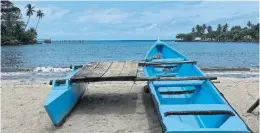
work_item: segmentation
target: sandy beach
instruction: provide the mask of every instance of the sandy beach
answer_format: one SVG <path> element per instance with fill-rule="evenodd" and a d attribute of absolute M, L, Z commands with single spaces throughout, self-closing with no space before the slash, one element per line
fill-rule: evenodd
<path fill-rule="evenodd" d="M 128 132 L 139 133 L 157 133 L 162 131 L 154 109 L 150 94 L 143 93 L 144 82 L 139 82 L 135 84 L 132 82 L 102 82 L 89 84 L 85 95 L 81 101 L 61 128 L 54 127 L 51 122 L 43 107 L 43 103 L 51 88 L 47 81 L 40 81 L 32 83 L 23 81 L 7 80 L 2 80 L 1 86 L 2 92 L 2 122 L 1 131 L 4 133 L 15 133 L 19 132 L 23 133 L 27 133 L 31 132 L 36 133 L 61 132 L 65 133 L 74 132 L 80 133 L 86 132 L 101 133 L 99 132 L 122 133 Z M 215 84 L 252 130 L 255 133 L 259 133 L 259 123 L 258 119 L 259 115 L 258 108 L 252 113 L 246 113 L 246 111 L 255 101 L 259 95 L 259 86 L 258 77 L 242 78 L 218 77 L 220 83 Z"/>

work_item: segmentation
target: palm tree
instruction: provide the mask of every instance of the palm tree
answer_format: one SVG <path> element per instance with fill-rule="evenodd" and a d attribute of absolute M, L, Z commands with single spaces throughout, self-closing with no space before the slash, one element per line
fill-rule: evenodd
<path fill-rule="evenodd" d="M 36 30 L 39 23 L 39 20 L 43 18 L 44 17 L 44 13 L 40 10 L 38 10 L 37 13 L 36 17 L 38 17 L 38 21 L 35 29 Z"/>
<path fill-rule="evenodd" d="M 250 28 L 252 25 L 250 21 L 248 21 L 247 26 Z"/>
<path fill-rule="evenodd" d="M 193 26 L 192 31 L 193 34 L 195 32 L 195 28 Z"/>
<path fill-rule="evenodd" d="M 200 26 L 198 25 L 196 25 L 196 32 L 199 33 L 200 33 Z"/>
<path fill-rule="evenodd" d="M 205 33 L 205 29 L 207 28 L 205 24 L 203 24 L 202 27 L 202 33 Z"/>
<path fill-rule="evenodd" d="M 25 8 L 27 8 L 26 16 L 28 16 L 27 24 L 26 25 L 25 30 L 28 25 L 30 18 L 33 14 L 35 12 L 34 8 L 35 7 L 30 4 L 27 4 Z"/>
<path fill-rule="evenodd" d="M 212 32 L 212 27 L 209 25 L 207 28 L 207 32 L 209 33 Z"/>
<path fill-rule="evenodd" d="M 217 32 L 220 33 L 221 33 L 222 29 L 222 25 L 220 24 L 218 24 L 217 28 Z"/>
<path fill-rule="evenodd" d="M 229 31 L 228 30 L 228 24 L 226 23 L 223 27 L 222 31 L 225 32 Z"/>

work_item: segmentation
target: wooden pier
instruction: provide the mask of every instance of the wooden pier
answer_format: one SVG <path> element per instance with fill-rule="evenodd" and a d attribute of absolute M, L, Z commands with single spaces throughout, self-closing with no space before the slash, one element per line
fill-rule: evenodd
<path fill-rule="evenodd" d="M 192 80 L 216 80 L 217 78 L 218 77 L 200 76 L 179 77 L 174 76 L 170 76 L 164 77 L 166 76 L 146 77 L 137 77 L 138 70 L 138 66 L 149 65 L 171 64 L 194 63 L 195 62 L 189 62 L 185 61 L 181 62 L 182 61 L 176 62 L 148 62 L 150 63 L 131 61 L 112 61 L 110 62 L 91 62 L 79 70 L 75 75 L 71 77 L 70 81 L 73 83 L 78 82 L 90 82 L 111 81 L 161 81 L 171 81 Z"/>

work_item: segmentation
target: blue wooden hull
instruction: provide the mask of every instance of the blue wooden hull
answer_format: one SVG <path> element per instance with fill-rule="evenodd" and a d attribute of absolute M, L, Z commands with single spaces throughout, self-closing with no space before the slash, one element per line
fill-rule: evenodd
<path fill-rule="evenodd" d="M 148 82 L 149 88 L 156 106 L 163 130 L 166 133 L 199 133 L 203 132 L 216 133 L 247 133 L 251 132 L 250 130 L 241 118 L 220 93 L 214 85 L 208 80 L 189 80 L 187 81 L 158 81 Z M 149 77 L 162 76 L 174 76 L 178 77 L 189 76 L 204 76 L 204 75 L 197 65 L 193 64 L 179 64 L 168 67 L 172 65 L 168 65 L 167 69 L 150 65 L 144 67 L 144 72 L 145 76 Z M 183 61 L 189 61 L 186 57 L 177 51 L 173 49 L 166 44 L 160 41 L 157 41 L 148 52 L 145 58 L 146 62 Z M 174 94 L 174 95 L 164 92 L 177 92 L 175 91 L 182 92 L 190 92 L 188 93 Z M 204 113 L 210 112 L 219 112 L 215 114 L 196 114 L 197 112 Z M 182 114 L 187 113 L 193 112 L 194 114 Z"/>
<path fill-rule="evenodd" d="M 66 117 L 70 113 L 73 108 L 81 98 L 85 91 L 86 87 L 84 83 L 70 83 L 70 78 L 79 70 L 74 67 L 73 66 L 72 71 L 65 79 L 66 79 L 66 82 L 62 84 L 56 82 L 56 80 L 53 80 L 52 85 L 52 89 L 50 93 L 48 95 L 45 101 L 44 106 L 45 109 L 54 125 L 56 126 L 60 126 L 64 121 Z"/>

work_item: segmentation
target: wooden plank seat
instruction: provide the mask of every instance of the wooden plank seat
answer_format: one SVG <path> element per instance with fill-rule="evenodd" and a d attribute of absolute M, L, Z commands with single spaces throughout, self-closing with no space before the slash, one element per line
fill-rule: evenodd
<path fill-rule="evenodd" d="M 163 59 L 164 58 L 160 59 L 154 59 L 150 61 L 155 62 L 171 62 L 184 61 L 184 59 L 182 58 L 169 58 Z"/>
<path fill-rule="evenodd" d="M 167 61 L 161 60 L 163 61 L 158 60 L 160 61 L 145 62 L 139 62 L 139 65 L 143 66 L 148 65 L 158 65 L 173 64 L 189 64 L 187 63 L 191 64 L 195 64 L 198 62 L 196 61 L 175 61 L 169 60 L 171 61 Z"/>
<path fill-rule="evenodd" d="M 160 91 L 159 93 L 162 95 L 174 95 L 187 94 L 191 94 L 195 92 L 195 90 L 184 90 L 182 91 Z"/>
<path fill-rule="evenodd" d="M 153 84 L 154 87 L 179 87 L 194 86 L 199 86 L 201 85 L 206 81 L 202 80 L 193 80 L 189 81 L 190 80 L 186 81 L 154 81 Z"/>
<path fill-rule="evenodd" d="M 237 117 L 233 117 L 237 115 L 236 114 L 233 109 L 229 106 L 224 104 L 191 104 L 187 105 L 160 105 L 159 110 L 159 115 L 161 115 L 162 122 L 168 132 L 179 132 L 184 130 L 187 132 L 191 132 L 189 131 L 196 132 L 205 132 L 220 133 L 224 131 L 242 131 L 238 133 L 242 133 L 243 130 L 242 130 L 244 126 L 242 121 Z M 226 121 L 223 121 L 222 124 L 216 124 L 215 127 L 207 128 L 211 125 L 206 125 L 208 124 L 201 122 L 203 121 L 198 122 L 198 116 L 203 117 L 201 116 L 206 116 L 203 118 L 211 118 L 212 115 L 212 121 L 216 122 L 217 123 L 218 122 L 217 117 L 213 117 L 216 115 L 221 115 L 226 116 Z M 229 126 L 235 124 L 240 126 Z M 208 130 L 211 129 L 210 131 Z"/>

